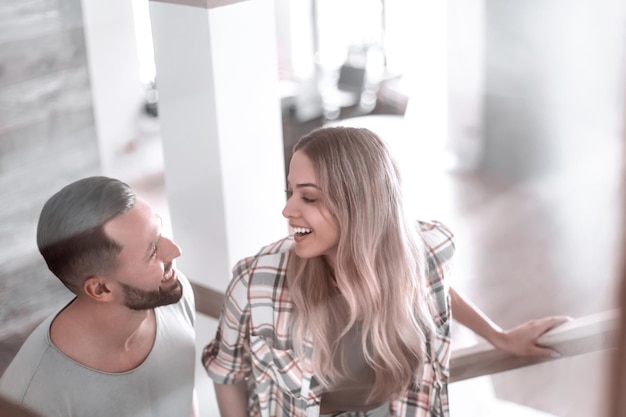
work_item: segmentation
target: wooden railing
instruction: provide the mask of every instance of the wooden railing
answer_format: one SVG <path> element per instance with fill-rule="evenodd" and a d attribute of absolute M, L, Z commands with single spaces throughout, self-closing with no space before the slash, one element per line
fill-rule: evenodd
<path fill-rule="evenodd" d="M 619 328 L 619 313 L 617 309 L 574 319 L 551 330 L 540 337 L 539 342 L 543 345 L 549 346 L 560 352 L 562 356 L 558 358 L 521 357 L 512 355 L 497 349 L 485 342 L 470 347 L 456 349 L 452 351 L 450 368 L 451 372 L 450 382 L 454 382 L 515 369 L 568 357 L 614 348 L 617 343 L 616 334 Z M 196 310 L 200 313 L 218 319 L 224 299 L 224 294 L 199 284 L 191 283 L 194 289 L 196 305 Z"/>
<path fill-rule="evenodd" d="M 224 294 L 199 284 L 191 282 L 194 292 L 196 310 L 200 313 L 216 319 L 219 317 L 224 300 Z"/>

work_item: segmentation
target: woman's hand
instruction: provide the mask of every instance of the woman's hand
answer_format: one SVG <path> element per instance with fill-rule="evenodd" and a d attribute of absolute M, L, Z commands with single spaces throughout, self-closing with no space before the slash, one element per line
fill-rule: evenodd
<path fill-rule="evenodd" d="M 495 347 L 516 355 L 523 356 L 560 357 L 560 353 L 548 347 L 538 344 L 539 337 L 549 330 L 563 323 L 572 320 L 567 316 L 550 316 L 539 319 L 531 320 L 511 329 L 498 332 L 494 334 L 490 341 Z"/>
<path fill-rule="evenodd" d="M 453 318 L 486 340 L 497 348 L 516 355 L 525 356 L 559 357 L 559 353 L 548 347 L 542 346 L 537 343 L 539 337 L 552 328 L 572 319 L 567 316 L 550 316 L 535 320 L 531 320 L 509 330 L 503 330 L 497 325 L 477 307 L 454 289 L 450 287 L 451 306 Z"/>

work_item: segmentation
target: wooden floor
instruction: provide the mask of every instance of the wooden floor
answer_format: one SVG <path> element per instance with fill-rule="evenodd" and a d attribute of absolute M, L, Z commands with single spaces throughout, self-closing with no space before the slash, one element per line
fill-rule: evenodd
<path fill-rule="evenodd" d="M 618 233 L 620 229 L 620 142 L 616 140 L 600 147 L 584 161 L 550 174 L 521 181 L 489 173 L 453 174 L 439 170 L 430 176 L 429 194 L 424 194 L 424 202 L 415 217 L 436 218 L 448 224 L 456 232 L 457 247 L 453 285 L 468 296 L 501 326 L 508 327 L 548 314 L 565 314 L 578 317 L 616 307 L 614 295 Z M 492 376 L 488 381 L 497 397 L 564 417 L 585 417 L 601 415 L 605 377 L 606 352 Z M 56 305 L 65 301 L 70 295 L 55 282 L 34 254 L 31 266 L 17 265 L 14 271 L 1 271 L 3 276 L 28 272 L 29 281 L 19 283 L 8 293 L 2 288 L 0 347 L 0 371 L 1 373 L 29 330 Z M 136 167 L 129 171 L 120 170 L 120 177 L 127 181 L 167 219 L 168 212 L 162 172 L 160 168 L 160 144 L 157 136 L 140 143 L 119 167 Z M 456 345 L 472 343 L 478 340 L 461 327 L 455 327 Z M 12 280 L 3 280 L 3 286 Z"/>

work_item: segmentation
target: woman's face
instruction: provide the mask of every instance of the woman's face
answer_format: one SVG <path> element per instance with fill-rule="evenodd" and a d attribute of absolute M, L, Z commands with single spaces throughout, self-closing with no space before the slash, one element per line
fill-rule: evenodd
<path fill-rule="evenodd" d="M 318 256 L 326 256 L 330 264 L 334 267 L 339 236 L 339 228 L 336 220 L 327 209 L 322 199 L 322 193 L 319 187 L 316 173 L 310 159 L 302 151 L 296 151 L 292 157 L 289 169 L 287 195 L 288 199 L 282 214 L 289 220 L 289 224 L 294 234 L 296 254 L 303 258 L 310 258 Z"/>

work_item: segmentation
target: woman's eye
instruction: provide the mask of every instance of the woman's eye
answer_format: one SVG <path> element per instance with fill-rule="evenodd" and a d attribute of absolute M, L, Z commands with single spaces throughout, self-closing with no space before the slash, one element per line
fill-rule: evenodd
<path fill-rule="evenodd" d="M 150 259 L 154 258 L 156 256 L 158 247 L 155 245 L 150 255 Z"/>
<path fill-rule="evenodd" d="M 317 200 L 317 198 L 312 198 L 302 195 L 300 198 L 306 203 L 310 204 L 311 203 L 315 203 Z M 287 199 L 291 198 L 293 196 L 293 192 L 291 190 L 287 189 L 285 191 Z"/>

